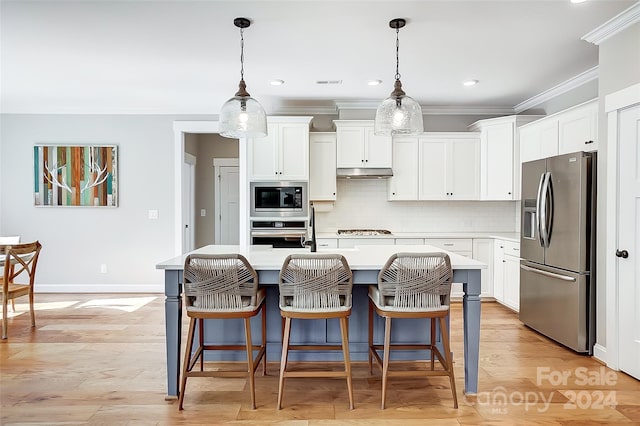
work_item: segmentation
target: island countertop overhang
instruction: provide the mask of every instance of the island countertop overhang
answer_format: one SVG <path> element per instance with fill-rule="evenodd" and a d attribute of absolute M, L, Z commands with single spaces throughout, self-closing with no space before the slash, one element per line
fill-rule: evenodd
<path fill-rule="evenodd" d="M 408 252 L 443 252 L 449 255 L 453 269 L 486 269 L 488 265 L 479 261 L 429 245 L 365 245 L 352 248 L 335 248 L 319 249 L 317 253 L 336 253 L 344 255 L 352 270 L 369 270 L 379 268 L 393 253 Z M 254 268 L 264 270 L 279 270 L 288 254 L 311 252 L 308 248 L 304 249 L 272 248 L 268 246 L 213 245 L 208 245 L 182 255 L 161 262 L 156 265 L 156 269 L 171 270 L 183 270 L 185 258 L 189 254 L 214 254 L 237 253 L 241 254 L 247 258 Z"/>

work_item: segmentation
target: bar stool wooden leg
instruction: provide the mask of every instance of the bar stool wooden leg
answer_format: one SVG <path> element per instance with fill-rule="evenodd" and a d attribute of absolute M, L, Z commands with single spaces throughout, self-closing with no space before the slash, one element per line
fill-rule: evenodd
<path fill-rule="evenodd" d="M 279 411 L 282 407 L 282 402 L 284 382 L 285 375 L 289 348 L 289 342 L 291 326 L 291 318 L 287 317 L 284 323 L 284 329 L 282 341 L 282 352 L 280 368 L 279 385 L 278 392 L 278 396 L 277 407 Z"/>
<path fill-rule="evenodd" d="M 190 321 L 186 348 L 184 357 L 182 378 L 181 385 L 179 392 L 179 410 L 183 410 L 183 403 L 186 387 L 187 378 L 189 369 L 189 366 L 191 362 L 191 354 L 193 345 L 193 341 L 195 329 L 195 318 L 191 318 Z"/>
<path fill-rule="evenodd" d="M 450 349 L 449 338 L 448 333 L 444 319 L 444 318 L 438 318 L 439 321 L 443 344 L 445 360 L 449 374 L 450 382 L 454 403 L 454 408 L 458 408 L 457 395 L 456 391 L 452 357 Z"/>
<path fill-rule="evenodd" d="M 199 320 L 198 318 L 199 341 L 200 348 L 204 348 L 204 319 L 200 318 Z M 200 371 L 204 371 L 204 353 L 201 353 L 200 358 Z"/>
<path fill-rule="evenodd" d="M 245 331 L 246 347 L 248 368 L 250 389 L 252 408 L 254 409 L 256 408 L 255 397 L 255 388 L 254 367 L 253 358 L 252 341 L 250 319 L 248 318 L 244 318 Z"/>
<path fill-rule="evenodd" d="M 345 371 L 347 382 L 348 392 L 350 405 L 350 409 L 354 409 L 353 387 L 352 384 L 352 375 L 350 357 L 349 351 L 348 332 L 348 323 L 346 317 L 341 317 L 340 320 L 342 343 L 342 347 L 344 359 L 345 367 Z"/>
<path fill-rule="evenodd" d="M 383 357 L 382 386 L 382 398 L 381 409 L 385 409 L 386 399 L 386 395 L 388 376 L 390 352 L 391 321 L 391 317 L 385 317 L 385 331 L 384 342 Z"/>

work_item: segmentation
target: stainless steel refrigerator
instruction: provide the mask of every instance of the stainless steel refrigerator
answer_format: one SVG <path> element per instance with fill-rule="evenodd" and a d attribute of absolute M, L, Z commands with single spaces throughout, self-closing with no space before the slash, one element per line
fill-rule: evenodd
<path fill-rule="evenodd" d="M 578 352 L 592 354 L 595 337 L 595 255 L 596 153 L 578 152 L 522 163 L 521 220 L 520 310 L 519 315 L 521 321 L 533 329 Z"/>

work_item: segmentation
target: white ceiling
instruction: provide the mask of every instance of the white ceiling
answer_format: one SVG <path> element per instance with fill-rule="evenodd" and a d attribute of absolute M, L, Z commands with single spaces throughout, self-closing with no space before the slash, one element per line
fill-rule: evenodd
<path fill-rule="evenodd" d="M 633 4 L 635 0 L 594 0 L 572 5 L 569 0 L 435 1 L 273 1 L 269 0 L 199 1 L 122 0 L 118 1 L 1 1 L 1 104 L 3 113 L 150 113 L 217 114 L 223 102 L 235 93 L 239 79 L 240 33 L 233 23 L 234 17 L 249 17 L 253 23 L 245 32 L 245 78 L 249 93 L 263 104 L 268 113 L 277 113 L 288 107 L 334 107 L 336 101 L 378 103 L 391 92 L 395 70 L 395 31 L 387 26 L 390 18 L 405 17 L 409 24 L 400 31 L 400 70 L 405 91 L 426 107 L 509 108 L 598 65 L 598 48 L 580 38 Z M 342 84 L 329 86 L 316 84 L 317 80 L 342 80 Z M 460 84 L 467 79 L 479 79 L 480 84 L 469 88 Z M 283 79 L 285 84 L 276 88 L 268 83 L 272 79 Z M 384 80 L 380 86 L 369 87 L 367 81 L 373 79 Z"/>

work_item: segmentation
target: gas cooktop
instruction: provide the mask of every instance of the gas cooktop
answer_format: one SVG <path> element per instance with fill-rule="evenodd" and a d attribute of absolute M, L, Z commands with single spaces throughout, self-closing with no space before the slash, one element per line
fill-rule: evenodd
<path fill-rule="evenodd" d="M 366 236 L 388 235 L 391 235 L 391 232 L 388 230 L 384 230 L 362 229 L 344 229 L 342 230 L 338 230 L 336 234 L 341 235 Z"/>

